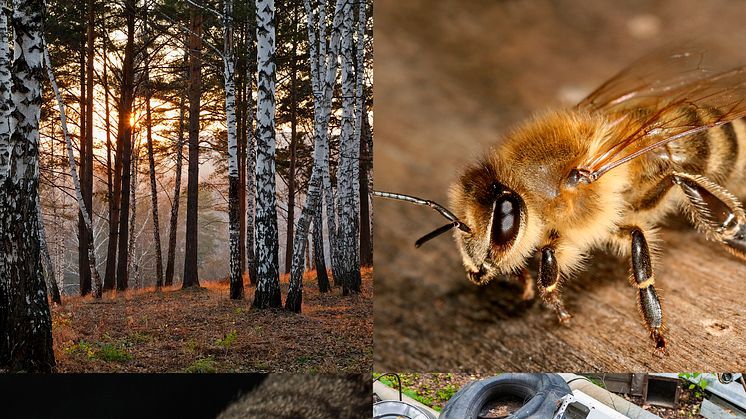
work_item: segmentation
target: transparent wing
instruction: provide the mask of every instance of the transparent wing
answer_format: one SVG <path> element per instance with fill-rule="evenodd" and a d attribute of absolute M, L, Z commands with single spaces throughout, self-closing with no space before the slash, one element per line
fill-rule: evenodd
<path fill-rule="evenodd" d="M 721 125 L 746 115 L 746 66 L 720 72 L 708 66 L 704 47 L 691 47 L 661 51 L 641 59 L 609 80 L 577 105 L 577 109 L 604 113 L 617 125 L 614 130 L 617 134 L 605 141 L 594 156 L 590 156 L 579 168 L 588 181 L 593 181 L 609 170 L 666 144 Z"/>

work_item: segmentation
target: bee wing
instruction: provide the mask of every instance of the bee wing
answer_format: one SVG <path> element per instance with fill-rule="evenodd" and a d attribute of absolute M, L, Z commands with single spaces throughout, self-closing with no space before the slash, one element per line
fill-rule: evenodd
<path fill-rule="evenodd" d="M 606 140 L 594 155 L 581 163 L 579 170 L 592 182 L 609 170 L 668 143 L 721 125 L 746 115 L 746 66 L 726 71 L 717 71 L 705 65 L 705 48 L 696 48 L 672 50 L 660 54 L 650 55 L 638 61 L 609 80 L 577 105 L 578 109 L 607 114 L 618 125 L 614 131 L 622 134 Z M 692 111 L 707 117 L 690 118 Z"/>

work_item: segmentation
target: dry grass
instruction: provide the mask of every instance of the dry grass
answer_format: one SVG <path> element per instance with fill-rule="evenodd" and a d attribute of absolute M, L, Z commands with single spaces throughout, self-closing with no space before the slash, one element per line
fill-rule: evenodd
<path fill-rule="evenodd" d="M 52 307 L 54 347 L 59 372 L 250 372 L 263 371 L 286 372 L 368 372 L 372 366 L 372 269 L 363 270 L 362 294 L 342 298 L 339 287 L 326 294 L 319 294 L 314 271 L 304 277 L 303 314 L 297 315 L 281 310 L 255 310 L 251 308 L 253 289 L 246 287 L 246 299 L 237 301 L 228 299 L 228 284 L 206 282 L 202 288 L 193 290 L 167 289 L 157 293 L 150 289 L 113 293 L 98 301 L 88 297 L 67 297 L 62 307 Z M 283 299 L 287 292 L 287 276 L 281 279 Z"/>

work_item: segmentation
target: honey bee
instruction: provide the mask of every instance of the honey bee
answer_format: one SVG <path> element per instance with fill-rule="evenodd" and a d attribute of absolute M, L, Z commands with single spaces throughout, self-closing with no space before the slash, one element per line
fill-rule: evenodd
<path fill-rule="evenodd" d="M 469 279 L 481 285 L 503 275 L 512 275 L 523 283 L 525 300 L 533 297 L 534 282 L 525 265 L 538 253 L 539 266 L 536 284 L 542 299 L 555 310 L 561 324 L 572 318 L 561 299 L 562 284 L 582 268 L 592 248 L 607 248 L 630 261 L 630 284 L 636 289 L 638 309 L 654 343 L 654 355 L 667 355 L 663 309 L 656 289 L 654 267 L 659 240 L 658 224 L 669 214 L 682 211 L 698 230 L 739 258 L 746 259 L 746 216 L 737 195 L 744 195 L 746 184 L 746 66 L 720 72 L 703 65 L 706 49 L 690 47 L 661 51 L 641 59 L 609 80 L 572 108 L 540 114 L 509 132 L 505 138 L 464 170 L 449 192 L 452 211 L 434 202 L 407 195 L 377 191 L 373 195 L 433 207 L 450 222 L 416 241 L 416 247 L 452 229 Z"/>

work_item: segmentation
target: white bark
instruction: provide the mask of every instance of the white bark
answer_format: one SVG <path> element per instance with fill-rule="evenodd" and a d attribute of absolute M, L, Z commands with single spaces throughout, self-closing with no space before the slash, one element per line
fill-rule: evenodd
<path fill-rule="evenodd" d="M 224 54 L 225 107 L 228 141 L 228 149 L 229 165 L 228 169 L 229 183 L 229 246 L 230 250 L 229 265 L 230 297 L 234 299 L 243 299 L 243 274 L 241 269 L 240 238 L 241 231 L 240 224 L 239 181 L 239 170 L 237 137 L 236 106 L 234 69 L 235 61 L 232 48 L 233 28 L 233 0 L 225 0 L 223 17 L 224 27 Z"/>
<path fill-rule="evenodd" d="M 337 261 L 336 273 L 340 275 L 344 294 L 357 291 L 359 287 L 358 233 L 359 227 L 357 223 L 358 211 L 355 201 L 355 193 L 357 189 L 358 179 L 355 169 L 359 162 L 359 138 L 354 131 L 354 99 L 353 92 L 355 85 L 352 40 L 353 42 L 353 13 L 350 3 L 346 3 L 343 12 L 344 16 L 342 28 L 341 55 L 342 67 L 342 115 L 340 139 L 339 166 L 337 174 L 338 213 L 338 227 L 336 241 L 332 242 L 332 246 L 336 249 Z"/>
<path fill-rule="evenodd" d="M 51 372 L 55 364 L 52 348 L 51 319 L 41 262 L 38 226 L 36 212 L 39 178 L 39 131 L 41 95 L 41 78 L 43 74 L 43 1 L 15 0 L 13 4 L 14 53 L 11 75 L 12 84 L 11 99 L 15 106 L 11 114 L 10 151 L 8 166 L 0 184 L 0 260 L 4 260 L 2 276 L 6 278 L 9 288 L 7 317 L 3 314 L 0 333 L 9 346 L 0 346 L 0 363 L 5 364 L 9 360 L 10 369 L 32 372 Z"/>
<path fill-rule="evenodd" d="M 258 281 L 253 305 L 261 308 L 281 306 L 279 283 L 278 248 L 279 250 L 275 188 L 275 83 L 276 79 L 275 62 L 275 9 L 274 0 L 257 0 L 256 5 L 257 31 L 257 59 L 258 73 L 257 84 L 258 88 L 257 105 L 257 161 L 256 172 L 257 192 L 256 225 L 256 257 L 258 262 L 257 273 Z"/>
<path fill-rule="evenodd" d="M 8 176 L 10 157 L 10 136 L 12 131 L 11 122 L 12 101 L 10 96 L 11 92 L 10 58 L 9 51 L 8 38 L 7 17 L 5 13 L 0 10 L 0 183 Z M 0 7 L 4 7 L 6 3 L 4 0 L 0 5 Z"/>
<path fill-rule="evenodd" d="M 336 241 L 336 227 L 333 196 L 329 174 L 329 144 L 328 127 L 331 105 L 334 83 L 336 78 L 337 62 L 341 33 L 341 25 L 345 0 L 338 0 L 335 7 L 334 28 L 330 42 L 330 52 L 326 55 L 325 22 L 325 1 L 321 3 L 318 22 L 314 22 L 314 14 L 309 0 L 305 0 L 304 4 L 308 20 L 309 51 L 310 57 L 312 84 L 314 91 L 314 164 L 303 209 L 296 229 L 289 290 L 286 305 L 287 310 L 301 312 L 303 261 L 309 226 L 317 211 L 321 211 L 322 192 L 327 191 L 326 197 L 328 224 L 331 243 Z M 317 53 L 315 38 L 319 34 L 319 49 Z M 322 85 L 322 74 L 324 77 Z M 326 60 L 321 59 L 325 56 Z"/>
<path fill-rule="evenodd" d="M 80 183 L 75 167 L 75 159 L 66 121 L 65 107 L 57 85 L 46 44 L 44 44 L 44 59 L 46 63 L 47 74 L 52 88 L 55 94 L 58 106 L 63 133 L 66 143 L 70 173 L 74 183 L 79 208 L 84 220 L 87 232 L 90 238 L 88 248 L 89 266 L 94 282 L 94 296 L 99 299 L 102 294 L 102 285 L 101 278 L 98 272 L 94 248 L 92 224 L 90 213 L 83 200 Z"/>

